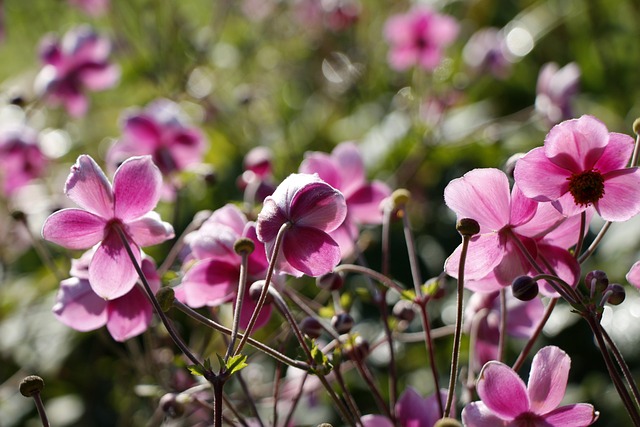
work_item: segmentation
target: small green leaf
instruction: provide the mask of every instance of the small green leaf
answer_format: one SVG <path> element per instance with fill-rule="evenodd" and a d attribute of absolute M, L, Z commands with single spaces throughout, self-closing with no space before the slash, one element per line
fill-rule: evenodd
<path fill-rule="evenodd" d="M 192 375 L 203 376 L 204 376 L 204 370 L 201 366 L 195 365 L 189 365 L 191 366 L 187 366 L 187 368 L 191 373 Z"/>
<path fill-rule="evenodd" d="M 229 374 L 233 374 L 239 371 L 248 366 L 246 362 L 248 356 L 241 354 L 232 357 L 227 361 L 226 369 Z"/>

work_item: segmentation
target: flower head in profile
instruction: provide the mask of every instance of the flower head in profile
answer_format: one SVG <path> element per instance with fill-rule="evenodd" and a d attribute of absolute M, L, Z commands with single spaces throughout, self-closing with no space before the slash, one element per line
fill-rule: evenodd
<path fill-rule="evenodd" d="M 65 194 L 81 208 L 64 208 L 50 215 L 43 225 L 42 234 L 45 239 L 69 249 L 88 249 L 98 244 L 88 268 L 88 278 L 93 291 L 108 301 L 125 295 L 135 286 L 138 276 L 119 233 L 122 232 L 138 263 L 141 257 L 140 248 L 158 244 L 174 236 L 172 225 L 162 221 L 154 210 L 159 200 L 162 181 L 160 172 L 149 156 L 133 157 L 125 161 L 115 173 L 112 186 L 96 162 L 89 155 L 81 155 L 72 168 L 65 185 Z"/>
<path fill-rule="evenodd" d="M 44 172 L 48 163 L 48 159 L 43 154 L 38 144 L 38 135 L 36 131 L 29 127 L 24 125 L 13 125 L 4 127 L 0 131 L 0 161 L 2 164 L 0 171 L 0 181 L 2 185 L 2 192 L 7 196 L 11 195 L 34 179 L 40 177 Z"/>
<path fill-rule="evenodd" d="M 395 406 L 395 410 L 400 427 L 433 427 L 436 422 L 441 418 L 438 397 L 434 394 L 424 399 L 413 387 L 407 387 L 398 400 Z M 379 415 L 365 415 L 362 419 L 363 427 L 393 427 L 394 425 L 387 417 Z M 447 395 L 447 390 L 440 390 L 442 402 L 446 401 Z"/>
<path fill-rule="evenodd" d="M 415 65 L 429 71 L 434 70 L 441 62 L 444 48 L 453 42 L 457 36 L 459 29 L 459 25 L 452 17 L 439 14 L 427 8 L 417 7 L 406 13 L 392 16 L 387 20 L 384 29 L 384 35 L 390 45 L 388 60 L 392 68 L 400 71 L 405 70 Z"/>
<path fill-rule="evenodd" d="M 382 220 L 382 212 L 379 206 L 382 201 L 390 195 L 391 191 L 387 185 L 380 181 L 367 182 L 362 157 L 356 145 L 351 142 L 344 142 L 335 147 L 330 155 L 319 152 L 307 153 L 299 169 L 300 173 L 317 173 L 320 178 L 335 188 L 341 191 L 345 198 L 348 210 L 344 222 L 335 230 L 329 234 L 340 246 L 343 258 L 352 254 L 355 248 L 355 241 L 358 236 L 357 224 L 380 224 Z"/>
<path fill-rule="evenodd" d="M 207 141 L 203 133 L 196 127 L 190 124 L 180 106 L 171 100 L 161 98 L 154 101 L 141 110 L 132 110 L 126 113 L 121 121 L 123 136 L 110 148 L 107 158 L 109 165 L 117 165 L 128 157 L 142 155 L 151 155 L 154 162 L 165 176 L 182 171 L 197 164 L 201 163 L 207 145 Z"/>
<path fill-rule="evenodd" d="M 72 277 L 61 282 L 52 311 L 57 319 L 69 327 L 82 332 L 94 330 L 105 325 L 113 338 L 117 341 L 125 341 L 142 333 L 147 329 L 151 321 L 153 309 L 151 304 L 141 287 L 135 285 L 127 294 L 112 300 L 105 300 L 97 295 L 91 288 L 88 269 L 94 250 L 90 249 L 80 259 L 72 261 Z M 156 292 L 160 287 L 160 278 L 155 269 L 155 264 L 151 258 L 144 256 L 141 262 L 141 267 L 152 291 Z"/>
<path fill-rule="evenodd" d="M 535 110 L 545 118 L 548 123 L 552 125 L 573 117 L 571 102 L 578 91 L 580 75 L 581 75 L 580 69 L 576 63 L 570 63 L 559 69 L 557 64 L 552 62 L 544 65 L 541 69 L 538 78 L 536 91 Z"/>
<path fill-rule="evenodd" d="M 282 226 L 287 224 L 288 228 L 284 233 L 281 244 L 280 251 L 277 255 L 277 264 L 279 271 L 299 277 L 304 274 L 315 277 L 330 272 L 339 262 L 341 258 L 340 248 L 329 234 L 341 225 L 346 216 L 347 208 L 343 194 L 328 184 L 315 174 L 290 174 L 276 189 L 273 194 L 265 199 L 264 204 L 257 221 L 257 235 L 260 241 L 264 243 L 268 259 L 272 259 L 277 237 Z"/>
<path fill-rule="evenodd" d="M 491 361 L 486 364 L 480 373 L 476 389 L 481 400 L 466 405 L 462 412 L 463 425 L 470 427 L 586 427 L 595 422 L 599 415 L 590 404 L 581 403 L 558 407 L 565 394 L 571 360 L 565 352 L 554 346 L 548 346 L 541 349 L 533 359 L 529 380 L 527 385 L 511 368 L 497 361 Z"/>
<path fill-rule="evenodd" d="M 53 105 L 63 105 L 69 114 L 74 117 L 79 117 L 85 114 L 89 105 L 85 90 L 99 91 L 107 89 L 115 85 L 120 77 L 120 68 L 108 62 L 111 51 L 111 45 L 108 39 L 100 36 L 88 25 L 84 25 L 73 28 L 66 33 L 60 41 L 55 35 L 46 36 L 40 43 L 40 57 L 44 65 L 35 80 L 35 90 L 49 102 Z"/>
<path fill-rule="evenodd" d="M 553 206 L 565 216 L 571 216 L 581 212 L 592 206 L 605 221 L 626 221 L 640 212 L 640 170 L 636 167 L 626 168 L 633 151 L 635 141 L 630 136 L 608 131 L 605 125 L 594 117 L 585 115 L 577 119 L 568 120 L 553 127 L 545 139 L 544 146 L 533 149 L 517 161 L 514 173 L 515 180 L 525 196 L 543 202 L 552 202 Z"/>

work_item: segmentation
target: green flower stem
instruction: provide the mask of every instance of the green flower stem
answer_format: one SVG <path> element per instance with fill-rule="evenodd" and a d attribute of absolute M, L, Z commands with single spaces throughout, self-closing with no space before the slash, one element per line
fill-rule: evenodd
<path fill-rule="evenodd" d="M 516 361 L 512 367 L 512 369 L 516 372 L 520 369 L 541 333 L 543 329 L 551 315 L 558 301 L 558 298 L 552 298 L 546 308 L 542 318 L 538 324 L 534 332 L 519 355 Z"/>
<path fill-rule="evenodd" d="M 456 321 L 453 344 L 451 368 L 449 384 L 446 405 L 443 412 L 441 413 L 441 417 L 448 416 L 451 410 L 454 396 L 458 373 L 458 366 L 460 354 L 460 349 L 462 330 L 463 306 L 464 276 L 464 269 L 471 235 L 463 235 L 461 253 L 459 263 L 457 287 L 456 309 Z M 440 396 L 439 388 L 436 388 L 436 395 Z"/>
<path fill-rule="evenodd" d="M 256 306 L 243 335 L 233 355 L 235 356 L 239 354 L 242 350 L 252 332 L 260 312 L 266 301 L 269 290 L 271 280 L 279 254 L 283 238 L 286 231 L 291 227 L 291 223 L 285 222 L 279 229 L 274 245 L 273 252 L 270 257 L 269 265 L 266 276 L 264 286 L 257 302 Z"/>
<path fill-rule="evenodd" d="M 234 348 L 239 328 L 240 319 L 242 304 L 247 285 L 248 254 L 244 251 L 241 255 L 241 263 L 238 284 L 238 289 L 235 302 L 231 336 L 228 345 L 224 360 L 226 364 Z"/>

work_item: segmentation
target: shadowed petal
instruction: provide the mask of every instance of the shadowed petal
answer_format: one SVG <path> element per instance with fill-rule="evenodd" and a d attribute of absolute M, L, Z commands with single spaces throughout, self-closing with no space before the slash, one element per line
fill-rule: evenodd
<path fill-rule="evenodd" d="M 231 301 L 234 297 L 236 292 L 239 273 L 238 267 L 228 263 L 215 259 L 208 259 L 197 263 L 187 271 L 182 281 L 185 299 L 184 302 L 191 307 L 198 308 L 205 305 L 214 306 Z"/>
<path fill-rule="evenodd" d="M 627 167 L 633 151 L 635 143 L 634 139 L 628 135 L 613 132 L 609 134 L 609 141 L 603 153 L 594 166 L 594 169 L 597 169 L 602 174 Z"/>
<path fill-rule="evenodd" d="M 248 325 L 252 314 L 256 307 L 256 302 L 249 296 L 249 292 L 245 292 L 244 297 L 242 304 L 239 325 L 244 331 Z M 267 324 L 271 316 L 272 308 L 270 304 L 265 304 L 258 315 L 256 322 L 254 326 L 254 330 L 258 329 Z"/>
<path fill-rule="evenodd" d="M 141 288 L 134 286 L 128 294 L 116 299 L 108 302 L 108 315 L 107 328 L 112 336 L 115 340 L 121 342 L 138 335 L 145 331 L 148 327 L 150 323 L 152 315 L 152 306 Z"/>
<path fill-rule="evenodd" d="M 113 186 L 115 209 L 115 216 L 125 221 L 135 219 L 140 217 L 153 210 L 156 206 L 160 198 L 162 183 L 162 177 L 159 170 L 152 161 L 150 156 L 141 156 L 128 159 L 119 167 L 114 176 L 114 182 Z"/>
<path fill-rule="evenodd" d="M 565 393 L 571 361 L 568 355 L 558 347 L 552 346 L 548 346 L 543 348 L 537 353 L 533 359 L 528 385 L 528 391 L 531 404 L 531 410 L 538 414 L 544 414 L 556 408 L 560 403 Z"/>
<path fill-rule="evenodd" d="M 609 134 L 605 125 L 593 116 L 584 115 L 578 119 L 567 120 L 553 127 L 545 138 L 544 147 L 545 156 L 553 163 L 558 166 L 574 173 L 578 173 L 585 170 L 590 170 L 601 156 L 609 140 Z M 543 175 L 540 171 L 535 175 Z"/>
<path fill-rule="evenodd" d="M 101 244 L 96 250 L 89 267 L 89 280 L 94 291 L 100 296 L 105 299 L 110 300 L 120 297 L 128 293 L 135 284 L 138 278 L 137 273 L 127 252 L 117 232 L 112 230 L 105 237 Z M 134 243 L 129 242 L 137 263 L 140 264 L 140 249 Z"/>
<path fill-rule="evenodd" d="M 59 290 L 56 297 L 56 302 L 52 310 L 56 318 L 64 324 L 78 331 L 88 331 L 97 329 L 105 325 L 107 321 L 106 301 L 101 298 L 92 290 L 88 280 L 83 280 L 74 277 L 61 281 Z"/>
<path fill-rule="evenodd" d="M 464 426 L 469 427 L 499 427 L 506 426 L 506 422 L 500 418 L 482 402 L 478 401 L 466 405 L 463 410 L 461 415 Z"/>
<path fill-rule="evenodd" d="M 322 181 L 316 181 L 307 185 L 302 189 L 296 193 L 291 202 L 290 211 L 290 219 L 298 226 L 312 227 L 327 232 L 333 231 L 343 222 L 347 212 L 346 202 L 342 194 L 337 190 Z"/>
<path fill-rule="evenodd" d="M 65 184 L 65 194 L 80 207 L 103 218 L 108 219 L 112 218 L 114 214 L 113 203 L 113 195 L 110 183 L 100 168 L 90 156 L 86 155 L 80 155 L 73 166 Z"/>
<path fill-rule="evenodd" d="M 47 218 L 43 226 L 42 233 L 43 238 L 47 240 L 69 249 L 87 249 L 95 245 L 103 238 L 106 223 L 105 219 L 83 210 L 72 208 L 60 210 L 54 213 Z"/>
<path fill-rule="evenodd" d="M 623 169 L 605 174 L 605 191 L 604 195 L 599 201 L 595 203 L 595 207 L 602 218 L 607 221 L 625 221 L 640 213 L 640 169 L 634 168 Z"/>
<path fill-rule="evenodd" d="M 258 237 L 261 242 L 272 242 L 275 240 L 281 226 L 288 221 L 284 214 L 272 196 L 268 196 L 264 201 L 262 209 L 259 214 L 256 226 L 256 232 Z"/>
<path fill-rule="evenodd" d="M 529 399 L 525 385 L 521 378 L 509 367 L 499 362 L 492 361 L 485 364 L 480 374 L 477 383 L 477 391 L 479 396 L 487 407 L 499 417 L 506 420 L 510 420 L 516 417 L 520 414 L 529 410 Z"/>
<path fill-rule="evenodd" d="M 544 416 L 545 421 L 555 427 L 584 427 L 592 424 L 599 418 L 599 412 L 595 411 L 593 406 L 589 404 L 573 404 L 558 408 Z"/>
<path fill-rule="evenodd" d="M 568 250 L 555 246 L 540 243 L 538 247 L 539 249 L 539 258 L 544 260 L 543 264 L 547 264 L 551 266 L 558 277 L 559 277 L 571 286 L 575 287 L 580 279 L 580 274 L 581 270 L 579 264 L 575 258 Z M 538 281 L 540 292 L 544 295 L 550 297 L 557 297 L 560 295 L 545 281 Z"/>
<path fill-rule="evenodd" d="M 553 163 L 545 156 L 544 147 L 539 147 L 530 151 L 523 157 L 518 160 L 515 167 L 514 174 L 515 181 L 525 196 L 543 202 L 555 200 L 569 191 L 569 181 L 567 180 L 571 175 L 570 171 L 560 167 Z"/>
<path fill-rule="evenodd" d="M 395 408 L 398 420 L 402 426 L 431 427 L 440 417 L 440 411 L 437 398 L 435 394 L 425 399 L 412 387 L 407 387 L 400 397 L 396 404 Z M 442 402 L 446 401 L 447 395 L 447 391 L 441 391 Z"/>
<path fill-rule="evenodd" d="M 309 227 L 301 227 L 297 226 L 288 230 L 285 234 L 282 246 L 282 253 L 287 262 L 295 269 L 312 277 L 316 277 L 332 271 L 335 266 L 339 263 L 341 258 L 340 249 L 338 245 L 329 235 L 322 231 Z"/>
<path fill-rule="evenodd" d="M 128 233 L 136 243 L 138 246 L 143 247 L 155 245 L 161 243 L 174 237 L 174 231 L 172 225 L 161 220 L 160 216 L 157 212 L 153 211 L 141 217 L 126 224 Z"/>

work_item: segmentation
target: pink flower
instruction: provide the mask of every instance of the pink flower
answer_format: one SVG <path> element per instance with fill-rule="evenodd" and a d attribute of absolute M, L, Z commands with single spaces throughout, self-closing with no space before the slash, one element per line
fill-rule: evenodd
<path fill-rule="evenodd" d="M 2 163 L 2 168 L 0 171 L 0 180 L 2 183 L 2 190 L 6 196 L 10 196 L 34 179 L 42 176 L 47 165 L 48 161 L 41 151 L 38 144 L 38 135 L 36 131 L 24 125 L 16 125 L 0 129 L 0 163 Z"/>
<path fill-rule="evenodd" d="M 462 410 L 462 420 L 464 425 L 470 427 L 527 427 L 531 426 L 542 427 L 582 427 L 590 425 L 596 421 L 599 415 L 590 404 L 575 404 L 558 407 L 565 394 L 571 360 L 565 352 L 554 346 L 548 346 L 541 349 L 533 359 L 528 385 L 509 367 L 499 362 L 491 361 L 484 365 L 477 382 L 477 392 L 481 400 L 469 404 Z"/>
<path fill-rule="evenodd" d="M 316 277 L 329 272 L 338 264 L 341 258 L 339 246 L 328 234 L 340 226 L 346 217 L 347 207 L 343 194 L 320 179 L 318 175 L 300 174 L 291 174 L 276 189 L 273 194 L 265 199 L 262 211 L 258 214 L 257 229 L 257 236 L 265 245 L 267 256 L 271 260 L 278 231 L 287 222 L 290 227 L 285 231 L 277 261 L 279 271 L 299 277 L 305 274 Z"/>
<path fill-rule="evenodd" d="M 414 388 L 408 387 L 400 397 L 396 404 L 395 409 L 400 427 L 432 427 L 440 418 L 440 411 L 437 398 L 435 394 L 427 398 L 423 398 Z M 361 420 L 364 427 L 393 427 L 394 425 L 387 417 L 378 415 L 364 415 Z M 447 395 L 447 391 L 442 389 L 441 394 L 442 402 L 446 401 Z"/>
<path fill-rule="evenodd" d="M 96 34 L 90 26 L 84 25 L 68 31 L 60 41 L 53 35 L 46 36 L 40 43 L 40 58 L 45 65 L 37 76 L 34 84 L 36 92 L 43 96 L 53 105 L 63 104 L 70 115 L 74 117 L 84 116 L 88 108 L 88 101 L 84 90 L 100 91 L 112 87 L 119 81 L 120 71 L 118 67 L 108 62 L 111 49 L 110 41 Z"/>
<path fill-rule="evenodd" d="M 81 9 L 85 13 L 90 16 L 98 17 L 105 14 L 109 8 L 110 0 L 68 0 L 70 4 Z"/>
<path fill-rule="evenodd" d="M 170 100 L 161 98 L 154 101 L 142 110 L 133 110 L 124 115 L 122 122 L 123 135 L 110 149 L 107 157 L 109 165 L 116 165 L 128 157 L 140 155 L 151 155 L 154 162 L 165 176 L 182 171 L 201 162 L 207 146 L 207 141 L 203 133 L 196 127 L 190 125 L 179 105 Z"/>
<path fill-rule="evenodd" d="M 300 173 L 317 173 L 320 178 L 343 193 L 347 206 L 347 215 L 343 223 L 335 230 L 329 234 L 339 245 L 343 259 L 352 254 L 355 248 L 355 241 L 358 236 L 357 224 L 380 224 L 382 220 L 382 212 L 379 205 L 391 192 L 388 186 L 380 181 L 367 182 L 365 174 L 364 164 L 357 146 L 351 142 L 345 142 L 336 146 L 331 155 L 319 152 L 307 153 L 299 169 Z"/>
<path fill-rule="evenodd" d="M 173 237 L 174 233 L 171 225 L 161 220 L 159 215 L 153 211 L 160 197 L 161 175 L 149 156 L 133 157 L 124 162 L 115 173 L 112 187 L 100 168 L 90 156 L 81 155 L 73 167 L 65 185 L 65 194 L 81 208 L 69 208 L 58 211 L 49 216 L 43 225 L 42 234 L 45 239 L 70 249 L 87 249 L 99 244 L 89 264 L 89 281 L 94 292 L 104 299 L 111 300 L 127 294 L 139 278 L 116 228 L 123 231 L 136 259 L 140 262 L 140 247 L 155 245 Z"/>
<path fill-rule="evenodd" d="M 542 202 L 549 202 L 564 215 L 571 216 L 593 206 L 603 219 L 609 221 L 625 221 L 636 215 L 640 210 L 640 172 L 637 167 L 627 168 L 634 146 L 634 141 L 630 136 L 617 133 L 609 133 L 605 125 L 593 117 L 584 115 L 580 118 L 563 122 L 553 127 L 545 139 L 544 146 L 533 149 L 517 162 L 514 174 L 516 182 L 526 196 Z"/>
<path fill-rule="evenodd" d="M 248 260 L 248 284 L 242 306 L 240 321 L 243 328 L 247 325 L 256 304 L 249 296 L 248 287 L 255 281 L 265 278 L 268 265 L 263 244 L 257 239 L 254 222 L 248 222 L 245 216 L 236 206 L 228 204 L 214 212 L 198 231 L 191 234 L 188 239 L 191 253 L 185 264 L 191 264 L 191 257 L 197 261 L 187 269 L 180 286 L 176 288 L 176 297 L 190 307 L 215 306 L 235 301 L 240 274 L 241 258 L 234 250 L 234 244 L 242 237 L 249 238 L 254 242 L 255 248 Z M 267 305 L 261 310 L 256 327 L 266 324 L 270 316 L 271 308 Z"/>
<path fill-rule="evenodd" d="M 472 35 L 464 48 L 463 53 L 464 60 L 471 68 L 477 72 L 482 73 L 488 72 L 497 78 L 504 79 L 510 74 L 513 61 L 506 44 L 504 32 L 496 28 L 490 27 L 481 29 Z"/>
<path fill-rule="evenodd" d="M 561 68 L 555 63 L 547 63 L 541 68 L 537 82 L 535 108 L 550 124 L 555 124 L 561 121 L 573 117 L 571 106 L 571 102 L 578 91 L 581 71 L 576 63 L 570 63 Z"/>
<path fill-rule="evenodd" d="M 125 341 L 142 333 L 147 329 L 151 321 L 153 308 L 141 287 L 135 285 L 127 294 L 112 300 L 104 300 L 95 293 L 90 285 L 88 268 L 94 251 L 89 249 L 80 259 L 72 261 L 72 277 L 61 282 L 56 298 L 56 302 L 52 310 L 56 318 L 67 326 L 82 332 L 94 330 L 106 325 L 109 332 L 116 341 Z M 156 271 L 154 262 L 149 257 L 143 257 L 141 267 L 148 281 L 152 291 L 156 292 L 160 287 L 160 279 Z"/>
<path fill-rule="evenodd" d="M 451 17 L 439 14 L 429 9 L 421 7 L 416 7 L 407 13 L 392 16 L 387 20 L 384 30 L 385 37 L 391 45 L 388 59 L 391 66 L 397 70 L 405 70 L 416 64 L 426 70 L 433 70 L 440 64 L 444 48 L 453 42 L 457 36 L 459 29 L 458 23 Z"/>
<path fill-rule="evenodd" d="M 632 285 L 637 288 L 640 289 L 640 261 L 636 261 L 632 266 L 626 276 L 625 276 L 627 281 Z"/>

